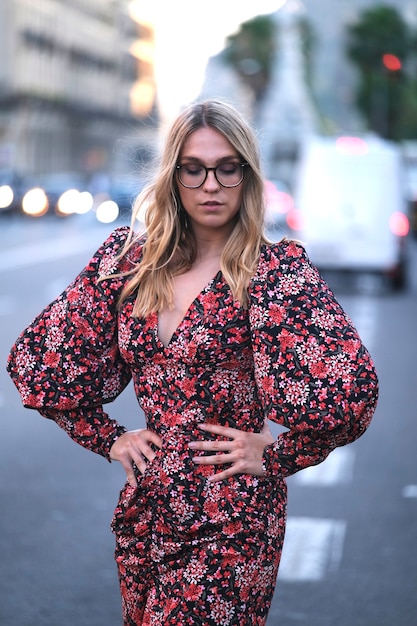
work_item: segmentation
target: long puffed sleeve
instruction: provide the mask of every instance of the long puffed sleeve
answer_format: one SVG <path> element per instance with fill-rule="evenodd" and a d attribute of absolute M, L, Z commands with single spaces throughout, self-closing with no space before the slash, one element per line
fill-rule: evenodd
<path fill-rule="evenodd" d="M 250 319 L 257 386 L 266 417 L 288 428 L 264 451 L 264 470 L 266 476 L 288 476 L 306 467 L 322 462 L 334 448 L 352 442 L 364 433 L 370 422 L 376 406 L 378 394 L 378 380 L 372 360 L 351 321 L 336 300 L 332 292 L 308 258 L 303 247 L 292 240 L 264 248 L 257 271 L 250 288 Z"/>
<path fill-rule="evenodd" d="M 115 230 L 95 254 L 86 267 L 60 296 L 44 309 L 19 337 L 11 350 L 7 364 L 7 369 L 20 394 L 24 407 L 36 409 L 44 416 L 52 419 L 68 433 L 76 442 L 108 458 L 111 445 L 126 429 L 108 416 L 101 406 L 115 399 L 131 380 L 130 370 L 120 356 L 117 339 L 117 303 L 124 279 L 111 276 L 126 268 L 127 259 L 121 264 L 116 258 L 128 235 L 128 227 L 122 227 Z M 106 280 L 98 281 L 102 276 L 109 276 Z"/>

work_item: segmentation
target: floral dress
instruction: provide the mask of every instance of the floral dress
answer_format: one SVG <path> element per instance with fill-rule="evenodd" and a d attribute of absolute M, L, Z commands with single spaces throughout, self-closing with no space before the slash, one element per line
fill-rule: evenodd
<path fill-rule="evenodd" d="M 109 459 L 110 446 L 126 429 L 105 412 L 103 406 L 120 394 L 131 379 L 148 428 L 158 433 L 164 443 L 134 489 L 127 483 L 121 492 L 111 525 L 116 537 L 116 559 L 120 578 L 124 625 L 264 626 L 274 591 L 284 536 L 286 516 L 286 477 L 306 467 L 323 461 L 335 447 L 352 442 L 367 429 L 377 402 L 377 378 L 371 358 L 350 321 L 298 243 L 286 241 L 263 248 L 257 271 L 249 286 L 250 306 L 242 309 L 219 271 L 193 302 L 166 347 L 159 341 L 157 313 L 139 319 L 132 317 L 134 295 L 118 310 L 117 301 L 125 279 L 117 274 L 140 260 L 141 243 L 120 261 L 118 255 L 129 231 L 124 227 L 115 230 L 76 279 L 20 336 L 9 355 L 8 368 L 25 405 L 56 421 L 75 441 Z M 223 467 L 194 464 L 193 456 L 204 452 L 191 451 L 188 442 L 210 436 L 197 428 L 200 423 L 213 423 L 259 433 L 267 417 L 287 428 L 263 453 L 264 476 L 240 474 L 216 484 L 206 478 Z"/>

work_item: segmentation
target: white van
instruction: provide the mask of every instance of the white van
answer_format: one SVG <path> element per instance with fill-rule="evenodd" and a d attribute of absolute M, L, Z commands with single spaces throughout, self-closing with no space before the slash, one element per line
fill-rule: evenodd
<path fill-rule="evenodd" d="M 375 137 L 366 138 L 356 137 L 311 137 L 303 146 L 295 177 L 294 196 L 297 228 L 294 233 L 305 245 L 312 262 L 321 269 L 377 272 L 386 276 L 393 288 L 400 289 L 406 285 L 406 261 L 405 240 L 409 230 L 403 178 L 403 165 L 401 151 L 393 144 Z"/>

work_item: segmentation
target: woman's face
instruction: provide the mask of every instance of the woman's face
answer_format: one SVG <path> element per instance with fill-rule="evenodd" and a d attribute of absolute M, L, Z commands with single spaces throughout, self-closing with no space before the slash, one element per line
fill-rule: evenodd
<path fill-rule="evenodd" d="M 206 180 L 199 188 L 187 188 L 182 185 L 177 174 L 177 181 L 180 199 L 197 236 L 212 233 L 229 235 L 233 228 L 241 205 L 243 190 L 243 181 L 235 187 L 223 187 L 215 177 L 215 173 L 211 170 L 207 174 Z M 231 144 L 221 133 L 210 127 L 203 127 L 193 132 L 186 140 L 180 154 L 179 165 L 190 165 L 189 172 L 193 176 L 197 165 L 212 168 L 222 165 L 222 170 L 225 175 L 223 182 L 228 182 L 229 173 L 236 169 L 233 165 L 240 164 L 241 160 L 238 154 Z M 239 173 L 242 169 L 238 167 Z"/>

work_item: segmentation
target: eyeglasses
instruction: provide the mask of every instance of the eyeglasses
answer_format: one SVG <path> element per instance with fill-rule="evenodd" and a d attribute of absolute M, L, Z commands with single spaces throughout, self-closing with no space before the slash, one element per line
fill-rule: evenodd
<path fill-rule="evenodd" d="M 183 187 L 195 189 L 203 185 L 207 178 L 209 171 L 213 171 L 217 182 L 222 186 L 228 188 L 236 187 L 241 184 L 244 178 L 244 169 L 249 163 L 227 162 L 219 165 L 213 168 L 209 168 L 197 163 L 190 163 L 177 165 L 176 168 L 178 172 L 178 178 Z"/>

